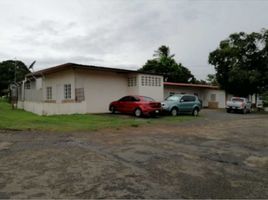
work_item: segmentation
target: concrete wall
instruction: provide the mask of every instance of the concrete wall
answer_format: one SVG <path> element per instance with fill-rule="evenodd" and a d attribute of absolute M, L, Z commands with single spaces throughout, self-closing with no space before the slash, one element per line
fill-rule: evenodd
<path fill-rule="evenodd" d="M 52 100 L 55 100 L 57 104 L 58 103 L 62 103 L 64 99 L 64 84 L 71 84 L 71 99 L 68 99 L 75 101 L 75 84 L 74 71 L 72 70 L 65 70 L 67 71 L 62 71 L 47 75 L 43 78 L 43 99 L 46 100 L 46 92 L 47 92 L 46 88 L 48 87 L 52 87 Z"/>
<path fill-rule="evenodd" d="M 39 115 L 50 115 L 69 114 L 73 114 L 82 113 L 80 114 L 86 113 L 86 106 L 85 102 L 75 103 L 46 103 L 42 102 L 24 101 L 18 101 L 18 108 L 21 108 L 27 111 L 32 112 Z"/>
<path fill-rule="evenodd" d="M 163 80 L 163 76 L 149 75 L 143 74 L 139 74 L 138 77 L 139 88 L 138 89 L 138 95 L 151 97 L 152 98 L 157 101 L 163 101 L 164 99 L 164 95 L 163 90 L 164 92 Z M 160 78 L 160 86 L 154 86 L 142 85 L 142 76 L 148 76 L 158 78 Z"/>
<path fill-rule="evenodd" d="M 110 102 L 117 100 L 123 96 L 127 95 L 128 93 L 127 78 L 127 74 L 123 74 L 112 72 L 105 72 L 89 70 L 81 70 L 77 69 L 75 72 L 75 78 L 76 88 L 84 88 L 85 93 L 86 109 L 87 113 L 100 113 L 109 112 L 109 106 Z"/>
<path fill-rule="evenodd" d="M 20 101 L 19 106 L 24 109 L 42 115 L 64 114 L 83 113 L 102 113 L 109 112 L 109 104 L 113 101 L 117 100 L 122 97 L 128 95 L 142 95 L 151 97 L 158 101 L 163 101 L 163 77 L 161 76 L 146 75 L 134 73 L 122 73 L 81 69 L 71 69 L 69 70 L 55 72 L 39 79 L 29 91 L 25 90 L 25 101 Z M 148 76 L 152 77 L 160 79 L 160 85 L 152 85 L 150 86 L 141 84 L 141 76 Z M 75 88 L 84 88 L 84 101 L 78 102 L 75 96 Z M 64 97 L 64 84 L 71 84 L 71 98 L 66 100 Z M 128 86 L 128 78 L 136 76 L 136 86 Z M 52 87 L 52 99 L 47 99 L 47 87 Z"/>
<path fill-rule="evenodd" d="M 212 95 L 215 94 L 215 98 L 216 97 L 214 102 L 218 102 L 218 108 L 225 108 L 226 100 L 226 98 L 225 91 L 221 90 L 210 89 L 206 89 L 205 92 L 205 96 L 203 104 L 205 104 L 205 106 L 208 106 L 209 102 L 213 102 Z"/>

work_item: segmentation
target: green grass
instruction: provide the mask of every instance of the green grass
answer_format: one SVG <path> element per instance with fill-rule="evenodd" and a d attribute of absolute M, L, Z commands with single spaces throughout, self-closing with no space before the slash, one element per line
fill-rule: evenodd
<path fill-rule="evenodd" d="M 188 116 L 183 116 L 175 117 L 167 116 L 156 118 L 136 118 L 132 116 L 116 114 L 117 115 L 107 114 L 81 114 L 65 115 L 45 116 L 41 116 L 28 112 L 24 111 L 20 109 L 16 109 L 12 110 L 11 105 L 5 102 L 0 100 L 0 129 L 5 130 L 31 130 L 68 132 L 73 131 L 94 131 L 105 128 L 111 128 L 132 127 L 138 127 L 146 124 L 147 125 L 163 123 L 167 124 L 170 123 L 176 123 L 188 120 L 194 119 L 194 117 Z"/>

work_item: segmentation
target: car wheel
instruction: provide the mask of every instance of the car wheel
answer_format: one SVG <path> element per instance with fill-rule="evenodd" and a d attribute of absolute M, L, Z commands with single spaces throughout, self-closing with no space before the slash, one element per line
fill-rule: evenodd
<path fill-rule="evenodd" d="M 199 112 L 199 109 L 198 108 L 194 108 L 193 112 L 192 113 L 193 116 L 198 116 Z"/>
<path fill-rule="evenodd" d="M 141 117 L 142 115 L 142 110 L 140 108 L 136 108 L 138 109 L 135 109 L 134 114 L 136 117 Z"/>
<path fill-rule="evenodd" d="M 226 112 L 229 113 L 232 111 L 229 109 L 227 109 Z"/>
<path fill-rule="evenodd" d="M 111 113 L 113 113 L 113 115 L 116 111 L 115 107 L 113 106 L 111 106 L 110 109 Z"/>
<path fill-rule="evenodd" d="M 177 116 L 178 114 L 178 109 L 176 108 L 172 108 L 171 113 L 172 116 Z"/>
<path fill-rule="evenodd" d="M 244 113 L 242 114 L 246 114 L 247 112 L 247 111 L 246 107 L 245 107 L 242 112 Z"/>

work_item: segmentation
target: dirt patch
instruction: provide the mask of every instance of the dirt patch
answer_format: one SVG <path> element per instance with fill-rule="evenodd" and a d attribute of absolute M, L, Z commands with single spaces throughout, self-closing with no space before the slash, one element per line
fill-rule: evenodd
<path fill-rule="evenodd" d="M 173 124 L 150 125 L 138 127 L 121 128 L 120 130 L 112 129 L 101 130 L 97 132 L 71 133 L 15 132 L 0 131 L 0 198 L 32 198 L 36 199 L 53 198 L 268 198 L 268 176 L 267 172 L 268 142 L 268 120 L 267 115 L 249 114 L 250 115 L 230 114 L 215 110 L 205 110 L 201 112 L 202 117 L 192 121 Z"/>

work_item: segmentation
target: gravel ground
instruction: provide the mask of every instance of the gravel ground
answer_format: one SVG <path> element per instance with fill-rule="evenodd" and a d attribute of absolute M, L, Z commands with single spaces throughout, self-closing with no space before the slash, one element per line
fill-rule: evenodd
<path fill-rule="evenodd" d="M 252 113 L 247 115 L 237 114 L 228 114 L 220 110 L 203 110 L 199 119 L 171 125 L 150 125 L 120 129 L 108 129 L 95 132 L 81 133 L 55 133 L 33 132 L 5 132 L 0 130 L 0 198 L 149 198 L 264 198 L 268 199 L 268 115 Z"/>

